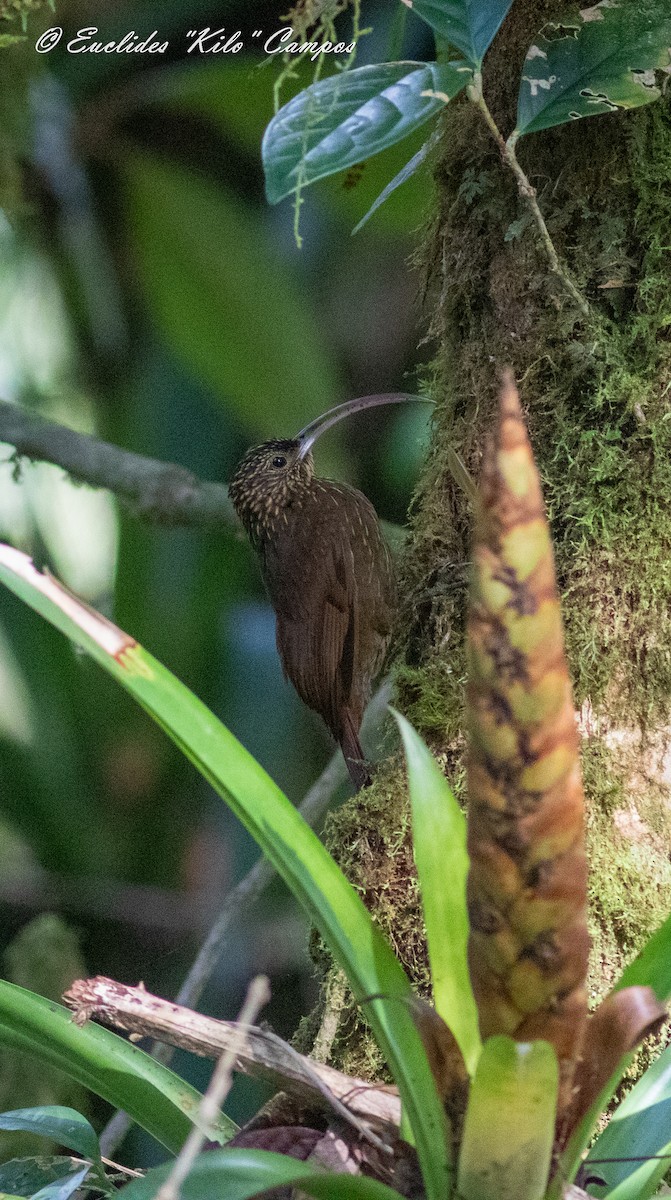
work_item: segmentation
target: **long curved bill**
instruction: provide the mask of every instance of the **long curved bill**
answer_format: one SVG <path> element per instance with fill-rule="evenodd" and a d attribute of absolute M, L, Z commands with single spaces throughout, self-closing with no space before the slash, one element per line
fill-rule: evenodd
<path fill-rule="evenodd" d="M 341 420 L 353 414 L 372 407 L 410 402 L 434 403 L 429 397 L 425 397 L 402 393 L 383 393 L 356 398 L 337 405 L 314 420 L 298 433 L 296 439 L 300 444 L 298 459 L 303 459 L 310 451 L 316 440 L 327 430 Z"/>

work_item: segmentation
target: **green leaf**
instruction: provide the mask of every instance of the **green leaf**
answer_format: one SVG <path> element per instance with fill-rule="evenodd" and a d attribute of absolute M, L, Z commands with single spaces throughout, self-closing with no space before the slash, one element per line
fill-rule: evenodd
<path fill-rule="evenodd" d="M 129 220 L 140 278 L 152 316 L 176 354 L 228 404 L 246 424 L 263 436 L 293 435 L 310 416 L 331 406 L 340 394 L 339 381 L 321 330 L 292 276 L 290 267 L 278 258 L 269 233 L 225 189 L 150 156 L 133 155 L 125 159 Z"/>
<path fill-rule="evenodd" d="M 301 1192 L 322 1200 L 398 1200 L 399 1193 L 371 1178 L 346 1174 L 329 1174 L 290 1157 L 269 1151 L 233 1148 L 228 1150 L 208 1152 L 197 1157 L 180 1191 L 183 1200 L 245 1200 L 271 1188 L 296 1185 Z M 170 1172 L 170 1164 L 146 1172 L 144 1178 L 133 1181 L 122 1190 L 123 1200 L 152 1200 Z"/>
<path fill-rule="evenodd" d="M 617 990 L 638 985 L 651 987 L 658 999 L 663 1003 L 671 997 L 671 917 L 670 915 L 648 941 L 636 958 L 626 967 L 613 990 Z"/>
<path fill-rule="evenodd" d="M 32 1200 L 67 1200 L 80 1186 L 89 1173 L 89 1164 L 61 1180 L 46 1185 L 33 1195 Z"/>
<path fill-rule="evenodd" d="M 362 161 L 401 140 L 429 119 L 462 90 L 473 76 L 465 63 L 427 63 L 401 62 L 366 66 L 337 74 L 314 84 L 301 92 L 278 112 L 267 127 L 262 145 L 267 197 L 272 205 L 297 189 Z"/>
<path fill-rule="evenodd" d="M 404 0 L 416 15 L 428 23 L 440 37 L 445 39 L 460 51 L 471 65 L 476 69 L 480 67 L 484 54 L 494 38 L 512 4 L 512 0 Z"/>
<path fill-rule="evenodd" d="M 0 1114 L 0 1130 L 25 1131 L 49 1138 L 58 1145 L 62 1145 L 95 1162 L 100 1159 L 99 1139 L 87 1119 L 70 1107 L 51 1105 L 16 1110 Z"/>
<path fill-rule="evenodd" d="M 580 118 L 648 104 L 661 95 L 654 77 L 654 69 L 668 69 L 671 58 L 671 20 L 667 0 L 640 0 L 620 4 L 613 0 L 602 0 L 579 15 L 546 24 L 526 55 L 519 95 L 515 137 Z"/>
<path fill-rule="evenodd" d="M 624 971 L 613 990 L 617 991 L 632 986 L 649 986 L 662 1003 L 671 997 L 671 915 L 648 941 L 641 952 Z M 627 1068 L 634 1056 L 634 1051 L 623 1056 L 607 1086 L 597 1098 L 574 1130 L 560 1158 L 557 1174 L 550 1193 L 553 1198 L 561 1196 L 561 1180 L 573 1180 L 594 1132 L 597 1121 L 614 1094 Z"/>
<path fill-rule="evenodd" d="M 545 1193 L 553 1146 L 558 1084 L 558 1064 L 553 1048 L 547 1042 L 517 1043 L 506 1037 L 493 1037 L 485 1043 L 471 1087 L 460 1154 L 457 1188 L 460 1200 L 541 1200 Z"/>
<path fill-rule="evenodd" d="M 61 1006 L 7 982 L 0 980 L 0 1043 L 32 1055 L 55 1066 L 116 1107 L 122 1108 L 140 1125 L 171 1151 L 178 1151 L 190 1131 L 201 1098 L 197 1091 L 141 1050 L 110 1031 L 90 1023 L 79 1029 L 73 1022 L 71 1013 Z M 222 1141 L 233 1134 L 236 1126 L 223 1116 L 217 1126 Z"/>
<path fill-rule="evenodd" d="M 626 1096 L 592 1147 L 585 1163 L 586 1170 L 593 1162 L 594 1172 L 606 1179 L 607 1189 L 599 1193 L 611 1200 L 646 1200 L 655 1193 L 661 1181 L 667 1173 L 671 1159 L 656 1157 L 671 1155 L 671 1047 L 666 1049 Z M 600 1162 L 605 1159 L 621 1159 L 619 1162 Z"/>
<path fill-rule="evenodd" d="M 0 580 L 86 651 L 125 687 L 178 745 L 241 820 L 317 926 L 346 975 L 359 1002 L 372 995 L 390 997 L 365 1003 L 365 1012 L 395 1078 L 412 1127 L 429 1200 L 445 1200 L 449 1185 L 448 1126 L 423 1046 L 408 1006 L 397 1002 L 397 998 L 412 995 L 409 980 L 357 894 L 303 818 L 256 761 L 204 705 L 168 671 L 132 639 L 49 578 L 36 571 L 28 557 L 8 546 L 0 546 Z"/>
<path fill-rule="evenodd" d="M 469 863 L 466 847 L 466 820 L 446 780 L 430 752 L 408 721 L 400 713 L 394 713 L 402 735 L 406 755 L 412 811 L 414 857 L 418 872 L 426 929 L 435 1008 L 455 1037 L 469 1072 L 473 1076 L 482 1047 L 478 1025 L 478 1014 L 471 986 L 467 955 L 469 924 L 466 903 L 466 885 Z"/>
<path fill-rule="evenodd" d="M 73 1159 L 69 1156 L 35 1156 L 10 1160 L 0 1165 L 0 1194 L 11 1194 L 23 1197 L 31 1197 L 42 1188 L 71 1174 L 73 1169 Z"/>

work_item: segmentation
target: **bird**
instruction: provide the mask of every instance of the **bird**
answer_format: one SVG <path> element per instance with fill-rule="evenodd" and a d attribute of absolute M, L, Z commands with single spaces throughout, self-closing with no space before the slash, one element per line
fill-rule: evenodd
<path fill-rule="evenodd" d="M 283 671 L 304 703 L 321 716 L 340 747 L 356 792 L 371 782 L 371 775 L 359 739 L 360 725 L 374 679 L 383 664 L 392 629 L 396 605 L 396 588 L 392 561 L 374 507 L 359 489 L 315 475 L 312 447 L 317 437 L 338 421 L 366 407 L 422 399 L 399 393 L 386 393 L 345 402 L 323 414 L 293 438 L 271 440 L 250 449 L 237 466 L 229 484 L 229 495 L 260 561 L 261 572 L 276 618 L 276 640 Z"/>

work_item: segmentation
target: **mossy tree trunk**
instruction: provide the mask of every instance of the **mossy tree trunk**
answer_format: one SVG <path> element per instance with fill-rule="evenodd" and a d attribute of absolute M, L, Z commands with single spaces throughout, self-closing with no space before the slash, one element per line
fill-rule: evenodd
<path fill-rule="evenodd" d="M 591 308 L 586 319 L 550 271 L 534 225 L 480 113 L 466 101 L 450 106 L 444 117 L 436 180 L 435 218 L 421 248 L 429 322 L 437 344 L 435 391 L 439 406 L 431 454 L 421 482 L 402 574 L 403 608 L 396 665 L 397 702 L 439 756 L 454 787 L 463 781 L 464 613 L 470 518 L 467 501 L 451 479 L 444 450 L 449 443 L 461 452 L 474 474 L 492 416 L 498 368 L 510 364 L 518 381 L 552 525 L 571 670 L 581 721 L 591 872 L 594 994 L 605 991 L 621 966 L 668 913 L 671 893 L 669 782 L 671 778 L 671 199 L 671 106 L 666 98 L 645 109 L 584 120 L 524 138 L 517 154 L 535 189 L 555 246 Z M 372 791 L 343 809 L 330 826 L 332 847 L 385 925 L 403 961 L 422 987 L 428 982 L 401 770 L 397 760 L 382 771 Z M 517 0 L 485 65 L 484 94 L 504 136 L 514 127 L 516 93 L 526 50 L 544 21 L 565 11 L 564 0 Z M 332 1051 L 349 1069 L 364 1070 L 369 1049 L 353 1037 L 351 1019 L 342 1022 Z"/>

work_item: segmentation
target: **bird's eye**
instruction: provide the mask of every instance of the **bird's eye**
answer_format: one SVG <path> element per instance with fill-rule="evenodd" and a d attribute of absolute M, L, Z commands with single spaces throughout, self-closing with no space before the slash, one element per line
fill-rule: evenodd
<path fill-rule="evenodd" d="M 279 455 L 272 458 L 272 466 L 276 468 L 280 468 L 286 465 L 287 461 L 286 457 Z"/>

